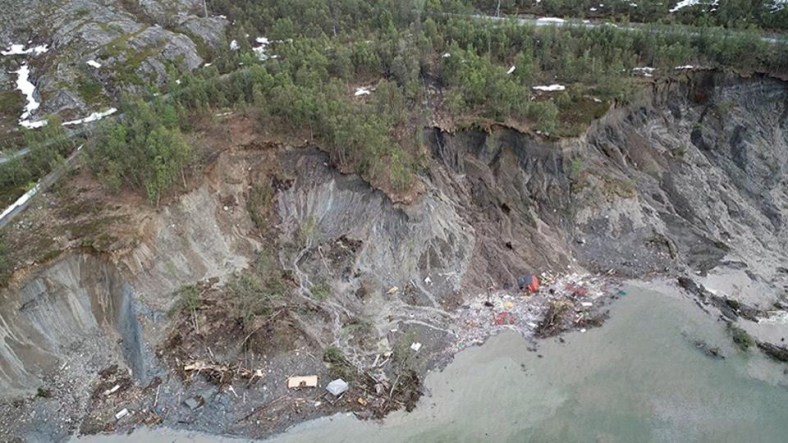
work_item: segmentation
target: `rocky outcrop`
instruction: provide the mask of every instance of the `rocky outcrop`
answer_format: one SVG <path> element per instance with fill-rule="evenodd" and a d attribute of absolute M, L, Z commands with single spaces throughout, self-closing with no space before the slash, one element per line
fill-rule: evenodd
<path fill-rule="evenodd" d="M 0 12 L 2 22 L 15 18 L 19 21 L 0 33 L 1 42 L 27 42 L 30 38 L 50 44 L 50 51 L 37 59 L 33 71 L 33 77 L 43 99 L 39 116 L 56 112 L 66 119 L 79 118 L 90 112 L 103 110 L 119 93 L 139 91 L 148 81 L 163 87 L 168 75 L 166 65 L 171 64 L 181 71 L 193 70 L 203 64 L 207 48 L 225 45 L 224 32 L 227 21 L 217 17 L 199 17 L 194 14 L 203 14 L 202 2 L 161 0 L 140 2 L 101 2 L 93 0 L 66 0 L 58 2 L 28 2 L 14 1 Z M 25 29 L 45 29 L 45 35 L 32 35 Z M 88 65 L 89 60 L 102 65 L 98 67 Z"/>

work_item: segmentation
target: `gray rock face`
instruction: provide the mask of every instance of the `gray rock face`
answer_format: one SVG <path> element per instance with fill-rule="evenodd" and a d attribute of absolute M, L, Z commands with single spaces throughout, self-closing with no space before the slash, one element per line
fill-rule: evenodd
<path fill-rule="evenodd" d="M 63 113 L 68 118 L 81 116 L 104 106 L 122 91 L 134 92 L 148 81 L 163 87 L 167 79 L 166 64 L 173 64 L 182 71 L 194 70 L 203 63 L 198 47 L 218 47 L 224 44 L 224 33 L 227 23 L 225 19 L 197 17 L 193 14 L 203 14 L 202 0 L 149 0 L 139 2 L 136 7 L 130 3 L 93 0 L 64 0 L 54 2 L 10 0 L 7 7 L 0 8 L 0 45 L 27 42 L 30 38 L 50 44 L 51 51 L 37 58 L 45 61 L 35 65 L 32 75 L 43 99 L 38 117 L 51 113 Z M 86 90 L 94 91 L 97 84 L 101 86 L 99 95 L 79 96 Z M 42 33 L 35 35 L 25 34 L 24 29 L 40 29 Z M 100 68 L 89 67 L 86 63 L 91 59 L 101 64 Z"/>
<path fill-rule="evenodd" d="M 213 48 L 226 47 L 225 29 L 228 23 L 226 19 L 215 17 L 210 17 L 206 18 L 191 16 L 178 16 L 174 27 L 188 34 L 200 39 L 207 45 Z"/>

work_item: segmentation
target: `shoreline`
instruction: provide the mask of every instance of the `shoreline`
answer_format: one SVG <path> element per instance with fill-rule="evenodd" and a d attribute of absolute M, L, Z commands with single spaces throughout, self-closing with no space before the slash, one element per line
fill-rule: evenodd
<path fill-rule="evenodd" d="M 673 285 L 673 291 L 657 291 L 653 288 L 667 281 L 658 282 L 638 281 L 628 281 L 623 284 L 625 289 L 634 293 L 630 296 L 645 298 L 641 300 L 626 300 L 611 307 L 611 331 L 602 328 L 589 335 L 574 330 L 551 339 L 538 340 L 539 353 L 531 351 L 531 347 L 526 338 L 512 331 L 502 331 L 488 338 L 482 345 L 469 347 L 455 355 L 455 359 L 440 371 L 431 372 L 425 382 L 430 393 L 421 399 L 416 410 L 412 413 L 396 412 L 382 421 L 358 420 L 350 413 L 327 416 L 294 424 L 286 430 L 258 441 L 310 441 L 310 435 L 325 432 L 337 439 L 336 429 L 346 429 L 349 425 L 354 433 L 365 432 L 389 442 L 383 435 L 385 429 L 408 429 L 412 426 L 424 426 L 425 417 L 432 417 L 438 410 L 441 418 L 464 403 L 462 401 L 448 401 L 445 397 L 459 388 L 468 395 L 475 390 L 467 388 L 468 383 L 458 382 L 452 386 L 452 379 L 469 372 L 468 364 L 479 364 L 489 368 L 512 367 L 509 363 L 513 357 L 515 363 L 520 355 L 532 363 L 526 365 L 530 371 L 530 365 L 565 366 L 568 355 L 560 357 L 555 352 L 564 353 L 563 349 L 584 349 L 588 345 L 579 345 L 588 341 L 600 341 L 594 337 L 607 336 L 617 332 L 622 324 L 637 324 L 638 318 L 652 311 L 651 307 L 643 312 L 632 307 L 642 306 L 646 307 L 675 306 L 677 311 L 700 322 L 694 329 L 708 340 L 713 341 L 713 319 L 690 304 L 693 300 Z M 217 441 L 222 442 L 251 441 L 247 438 L 228 435 L 203 434 L 199 432 L 160 427 L 135 430 L 130 436 L 102 435 L 85 438 L 72 438 L 70 442 L 120 442 L 143 438 L 152 441 Z M 717 362 L 692 347 L 691 343 L 685 344 L 690 355 L 697 355 L 701 361 L 708 361 L 709 365 L 738 366 L 743 364 L 741 358 L 735 355 L 733 345 L 720 342 L 724 337 L 718 333 L 715 344 L 722 346 L 730 355 L 732 362 Z M 616 364 L 601 357 L 582 364 L 594 367 L 605 367 Z M 750 354 L 747 358 L 773 369 L 778 366 L 757 354 Z M 679 337 L 676 330 L 677 343 L 692 339 L 683 332 Z M 484 377 L 475 377 L 476 383 L 494 375 L 488 374 Z M 556 383 L 561 383 L 562 376 L 556 373 Z M 607 348 L 600 348 L 591 353 L 600 352 Z M 491 359 L 496 363 L 484 363 Z M 490 389 L 480 385 L 478 389 Z M 549 420 L 549 414 L 543 418 Z M 783 382 L 787 387 L 788 381 Z"/>

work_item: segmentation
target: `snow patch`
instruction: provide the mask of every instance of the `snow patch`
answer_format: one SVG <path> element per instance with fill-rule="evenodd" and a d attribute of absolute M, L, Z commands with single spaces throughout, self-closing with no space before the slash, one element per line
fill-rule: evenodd
<path fill-rule="evenodd" d="M 47 44 L 32 47 L 25 49 L 25 45 L 17 44 L 11 44 L 6 51 L 0 51 L 3 56 L 18 55 L 29 55 L 27 54 L 38 55 L 48 52 L 49 49 Z"/>
<path fill-rule="evenodd" d="M 551 85 L 547 85 L 533 86 L 532 89 L 539 91 L 550 92 L 559 91 L 563 91 L 567 88 L 563 85 L 557 84 L 553 84 Z"/>
<path fill-rule="evenodd" d="M 86 64 L 94 68 L 101 68 L 102 66 L 101 64 L 94 60 L 90 60 L 86 62 Z"/>
<path fill-rule="evenodd" d="M 79 125 L 80 124 L 92 122 L 100 120 L 107 116 L 111 115 L 117 112 L 117 108 L 111 108 L 103 112 L 95 112 L 84 118 L 65 122 L 64 121 L 63 126 Z"/>
<path fill-rule="evenodd" d="M 700 3 L 700 0 L 683 0 L 679 2 L 678 2 L 675 7 L 669 10 L 670 13 L 673 13 L 677 11 L 686 7 L 692 6 L 697 4 Z"/>
<path fill-rule="evenodd" d="M 673 69 L 680 70 L 690 70 L 695 69 L 695 66 L 691 65 L 685 65 L 681 66 L 677 66 Z"/>
<path fill-rule="evenodd" d="M 20 123 L 27 128 L 24 121 L 28 119 L 33 112 L 39 108 L 40 104 L 34 97 L 36 86 L 29 81 L 29 77 L 30 71 L 28 65 L 24 63 L 18 71 L 14 71 L 18 76 L 16 84 L 18 89 L 26 96 L 27 102 L 25 109 L 20 118 Z"/>

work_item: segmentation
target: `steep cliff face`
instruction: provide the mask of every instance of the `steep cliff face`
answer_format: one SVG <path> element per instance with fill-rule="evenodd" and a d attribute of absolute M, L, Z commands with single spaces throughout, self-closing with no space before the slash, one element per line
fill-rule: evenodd
<path fill-rule="evenodd" d="M 725 262 L 738 262 L 759 279 L 774 283 L 777 290 L 768 296 L 777 296 L 784 286 L 778 268 L 785 260 L 786 233 L 783 225 L 788 209 L 788 188 L 785 177 L 788 164 L 788 135 L 785 116 L 788 111 L 788 89 L 785 82 L 763 77 L 743 79 L 722 74 L 706 73 L 691 77 L 688 82 L 656 85 L 649 105 L 611 115 L 597 123 L 577 150 L 592 178 L 587 181 L 593 184 L 575 195 L 579 208 L 574 224 L 588 239 L 587 244 L 576 248 L 579 257 L 600 267 L 635 270 L 634 275 L 646 271 L 659 271 L 663 266 L 672 270 L 685 269 L 703 274 Z M 592 182 L 609 176 L 618 177 L 631 189 L 632 196 L 595 202 L 601 188 Z"/>
<path fill-rule="evenodd" d="M 107 366 L 117 360 L 123 362 L 141 380 L 145 379 L 146 351 L 137 317 L 138 313 L 132 287 L 111 264 L 94 257 L 76 254 L 62 258 L 33 277 L 17 290 L 4 292 L 1 304 L 0 321 L 2 325 L 0 345 L 0 386 L 8 397 L 29 392 L 42 384 L 40 379 L 62 368 L 61 364 L 79 360 L 79 356 L 87 355 L 84 362 Z M 79 378 L 81 365 L 69 374 Z"/>
<path fill-rule="evenodd" d="M 634 277 L 650 273 L 688 271 L 705 273 L 725 260 L 743 262 L 767 282 L 777 276 L 775 269 L 785 258 L 786 233 L 783 228 L 788 198 L 785 175 L 788 158 L 788 133 L 786 127 L 788 88 L 784 82 L 764 77 L 743 78 L 711 72 L 692 75 L 684 81 L 657 83 L 643 104 L 615 110 L 593 124 L 583 137 L 554 143 L 542 142 L 503 127 L 488 132 L 467 131 L 447 135 L 438 130 L 431 132 L 433 159 L 443 167 L 431 168 L 432 179 L 439 188 L 452 190 L 466 217 L 476 217 L 472 224 L 478 233 L 481 227 L 490 226 L 482 249 L 493 249 L 497 262 L 488 268 L 511 268 L 510 276 L 534 268 L 555 268 L 576 261 L 597 271 L 613 270 L 619 274 Z"/>

